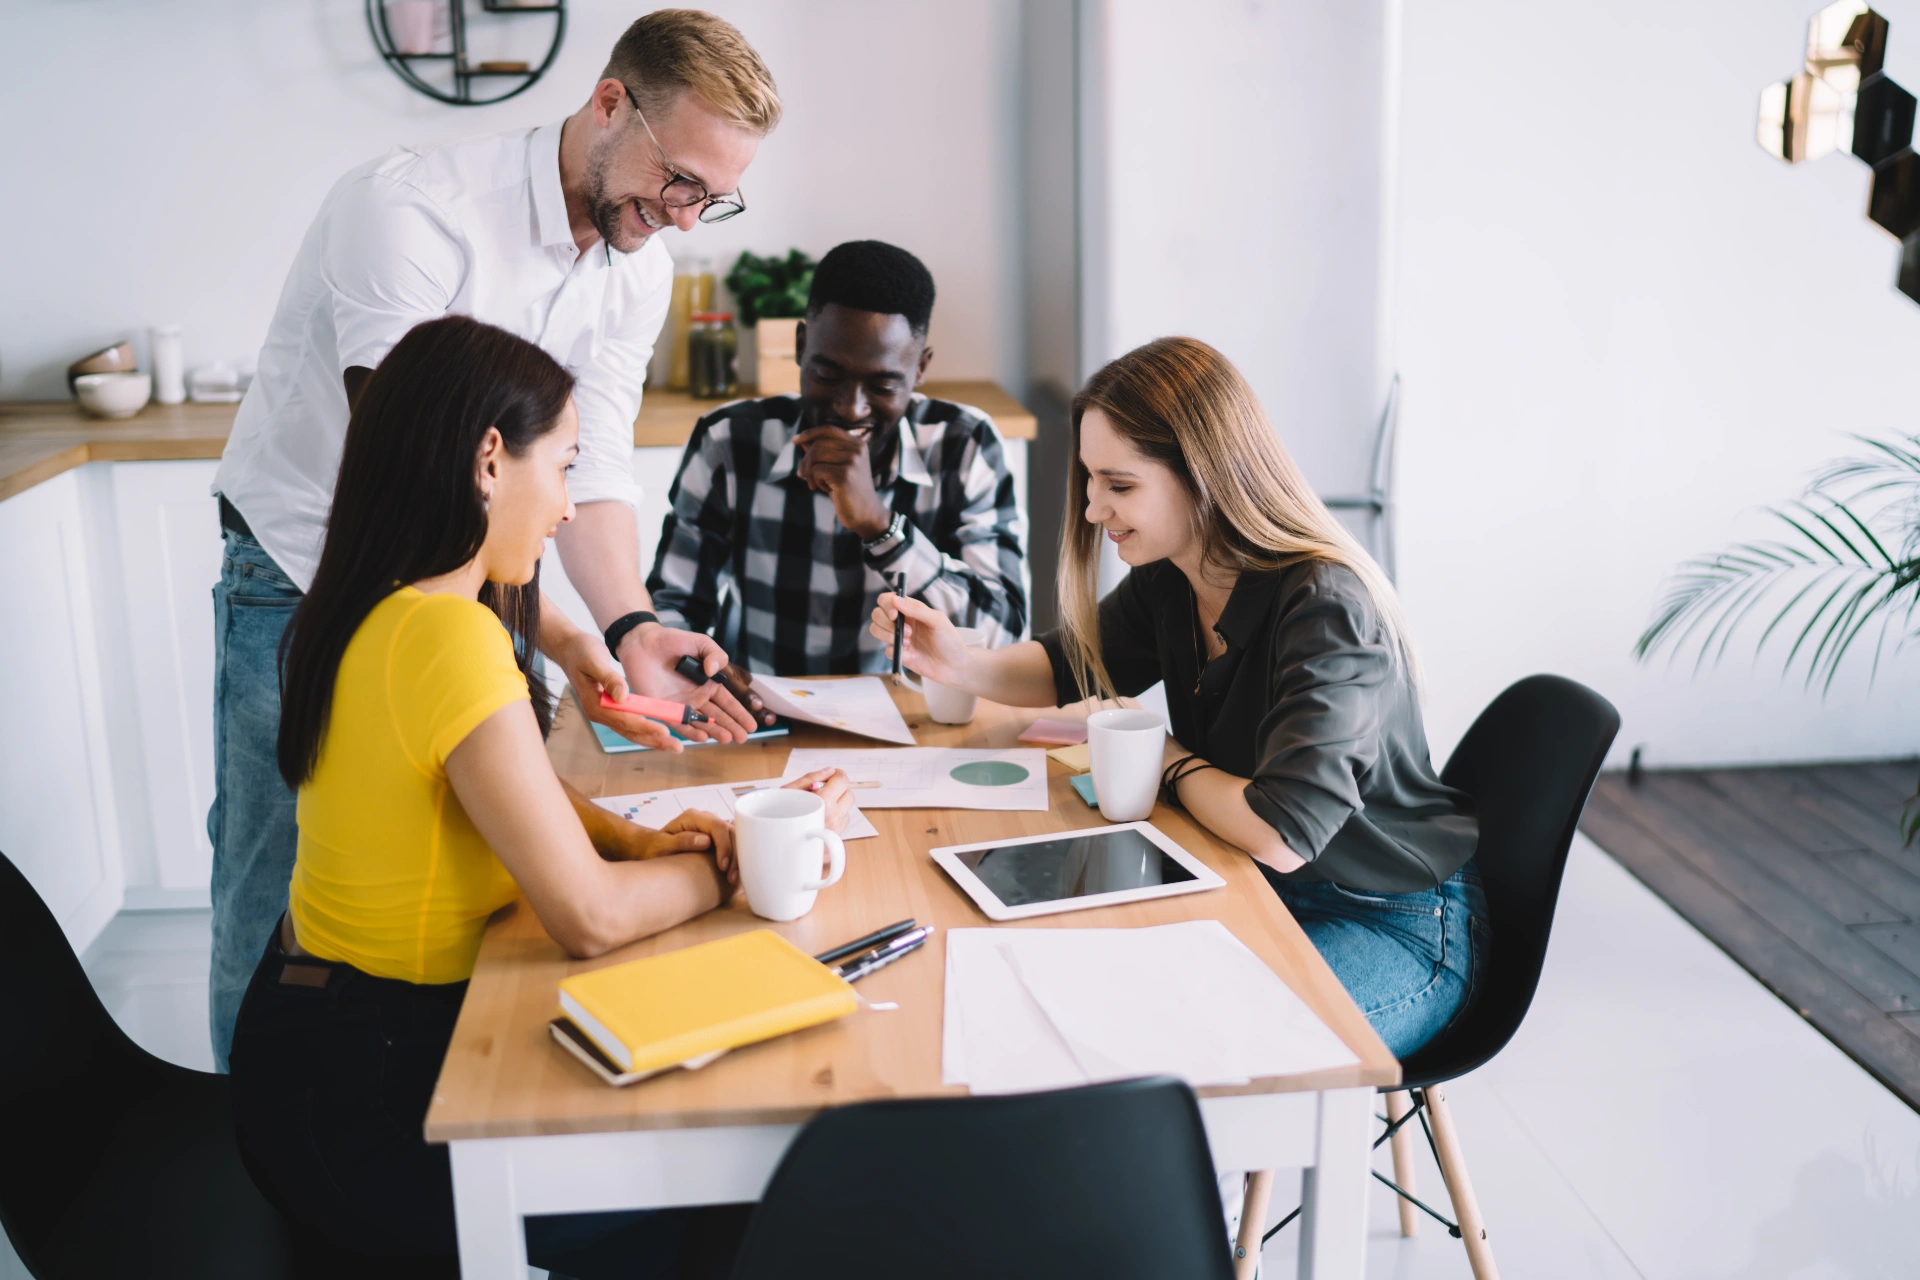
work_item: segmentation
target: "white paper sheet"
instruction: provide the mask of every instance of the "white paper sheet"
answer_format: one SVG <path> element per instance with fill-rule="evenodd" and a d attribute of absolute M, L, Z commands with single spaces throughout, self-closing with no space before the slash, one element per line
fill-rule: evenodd
<path fill-rule="evenodd" d="M 755 673 L 751 687 L 769 709 L 780 715 L 910 747 L 916 742 L 879 676 L 865 676 L 816 680 L 779 677 Z"/>
<path fill-rule="evenodd" d="M 729 820 L 733 819 L 735 798 L 749 790 L 780 785 L 781 779 L 764 779 L 748 783 L 691 787 L 598 798 L 596 804 L 622 817 L 653 830 L 660 830 L 686 810 L 701 810 Z M 869 819 L 856 806 L 841 837 L 847 841 L 874 838 L 879 834 Z"/>
<path fill-rule="evenodd" d="M 790 779 L 815 769 L 833 767 L 844 769 L 855 782 L 879 782 L 879 787 L 858 792 L 860 805 L 870 808 L 932 808 L 1043 811 L 1048 810 L 1046 752 L 1041 748 L 973 749 L 914 747 L 910 748 L 833 750 L 797 748 L 789 753 L 784 776 Z M 1024 775 L 1013 781 L 1015 771 Z"/>
<path fill-rule="evenodd" d="M 1241 1083 L 1255 1078 L 1296 1074 L 1351 1064 L 1358 1059 L 1268 967 L 1215 920 L 1139 929 L 961 930 L 949 931 L 945 1035 L 960 1041 L 943 1047 L 943 1078 L 982 1093 L 1053 1087 L 1150 1074 L 1171 1074 L 1196 1085 Z"/>
<path fill-rule="evenodd" d="M 968 1086 L 976 1093 L 1008 1093 L 1070 1086 L 1088 1082 L 1088 1076 L 1020 980 L 1001 943 L 1009 931 L 968 929 L 948 931 L 946 986 L 943 1037 L 943 1083 Z"/>

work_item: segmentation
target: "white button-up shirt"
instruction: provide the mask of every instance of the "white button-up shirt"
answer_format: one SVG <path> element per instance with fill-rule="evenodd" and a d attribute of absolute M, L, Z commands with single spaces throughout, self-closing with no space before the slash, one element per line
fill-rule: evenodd
<path fill-rule="evenodd" d="M 575 374 L 581 450 L 568 487 L 575 503 L 640 500 L 632 471 L 633 429 L 647 366 L 670 301 L 673 261 L 655 237 L 630 256 L 612 252 L 603 243 L 579 254 L 569 225 L 557 162 L 561 123 L 479 138 L 428 149 L 400 148 L 345 175 L 326 197 L 295 258 L 213 485 L 239 510 L 262 545 L 303 591 L 309 587 L 319 560 L 349 415 L 342 373 L 350 367 L 374 368 L 410 327 L 447 313 L 467 314 L 535 342 Z"/>

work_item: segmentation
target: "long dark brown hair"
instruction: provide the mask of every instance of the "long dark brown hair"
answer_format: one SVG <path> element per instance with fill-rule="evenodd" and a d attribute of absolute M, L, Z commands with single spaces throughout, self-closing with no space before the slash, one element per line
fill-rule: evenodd
<path fill-rule="evenodd" d="M 328 726 L 339 664 L 356 630 L 379 603 L 403 585 L 455 571 L 477 556 L 489 524 L 476 476 L 478 452 L 489 427 L 498 428 L 508 452 L 519 457 L 554 426 L 574 388 L 574 377 L 539 347 L 501 329 L 455 314 L 417 325 L 400 340 L 369 378 L 350 417 L 322 554 L 311 588 L 296 609 L 280 647 L 281 714 L 276 751 L 280 774 L 295 790 L 312 776 Z M 525 586 L 484 583 L 478 599 L 496 613 L 510 632 L 543 735 L 551 722 L 551 701 L 533 668 L 540 593 L 537 573 Z"/>

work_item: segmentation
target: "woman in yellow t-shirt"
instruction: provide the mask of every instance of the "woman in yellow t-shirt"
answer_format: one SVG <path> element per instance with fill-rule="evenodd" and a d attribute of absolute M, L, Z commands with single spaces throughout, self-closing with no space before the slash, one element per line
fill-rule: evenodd
<path fill-rule="evenodd" d="M 657 834 L 611 816 L 562 786 L 544 751 L 551 704 L 530 669 L 540 601 L 537 572 L 546 539 L 573 514 L 565 477 L 579 448 L 572 376 L 534 344 L 465 317 L 447 316 L 410 330 L 370 377 L 349 421 L 323 556 L 283 644 L 279 770 L 298 794 L 299 844 L 286 915 L 253 977 L 238 1018 L 231 1059 L 238 1138 L 255 1178 L 287 1215 L 330 1247 L 364 1258 L 407 1258 L 408 1275 L 458 1274 L 447 1149 L 425 1143 L 421 1127 L 488 917 L 523 894 L 551 937 L 574 956 L 591 957 L 715 908 L 730 894 L 732 828 L 716 816 L 690 812 Z M 529 1221 L 529 1260 L 583 1278 L 599 1274 L 585 1240 L 597 1233 L 624 1275 L 673 1275 L 690 1214 L 671 1212 Z M 836 769 L 792 783 L 821 793 L 837 830 L 852 807 L 846 776 Z"/>

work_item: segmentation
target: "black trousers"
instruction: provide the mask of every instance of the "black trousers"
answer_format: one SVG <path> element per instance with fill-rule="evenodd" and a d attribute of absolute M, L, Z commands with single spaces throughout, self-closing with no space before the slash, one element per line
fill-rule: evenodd
<path fill-rule="evenodd" d="M 275 931 L 250 982 L 239 1014 L 230 1060 L 239 1150 L 262 1191 L 320 1252 L 338 1255 L 336 1269 L 362 1280 L 386 1270 L 412 1277 L 459 1274 L 449 1152 L 423 1139 L 424 1119 L 465 993 L 467 983 L 424 985 L 374 977 L 349 966 L 284 954 Z M 527 1219 L 528 1260 L 535 1266 L 582 1279 L 726 1275 L 751 1206 L 716 1206 L 705 1209 L 553 1216 Z"/>

